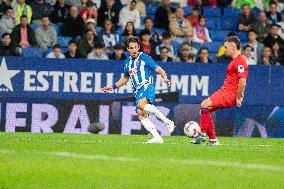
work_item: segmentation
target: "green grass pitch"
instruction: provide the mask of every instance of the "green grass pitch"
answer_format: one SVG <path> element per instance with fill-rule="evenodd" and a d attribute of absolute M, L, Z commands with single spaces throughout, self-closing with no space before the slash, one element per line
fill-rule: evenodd
<path fill-rule="evenodd" d="M 236 138 L 219 138 L 222 145 L 218 146 L 196 145 L 191 145 L 189 138 L 183 136 L 175 137 L 164 137 L 165 144 L 142 144 L 151 137 L 139 135 L 126 136 L 118 135 L 102 135 L 42 134 L 19 133 L 0 133 L 0 189 L 7 189 L 92 189 L 124 189 L 128 188 L 135 189 L 144 188 L 151 189 L 161 188 L 165 189 L 172 188 L 185 188 L 212 189 L 216 188 L 233 189 L 255 188 L 284 189 L 284 139 Z"/>

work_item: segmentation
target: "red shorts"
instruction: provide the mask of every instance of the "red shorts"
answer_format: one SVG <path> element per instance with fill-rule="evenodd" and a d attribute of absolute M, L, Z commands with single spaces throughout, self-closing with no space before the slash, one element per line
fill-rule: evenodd
<path fill-rule="evenodd" d="M 212 109 L 209 111 L 213 111 L 219 109 L 228 108 L 236 105 L 236 94 L 234 93 L 222 90 L 218 90 L 209 97 L 212 103 Z"/>

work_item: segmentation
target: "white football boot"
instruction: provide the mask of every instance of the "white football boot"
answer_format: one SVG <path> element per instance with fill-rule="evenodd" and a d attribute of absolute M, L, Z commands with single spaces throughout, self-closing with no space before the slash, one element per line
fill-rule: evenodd
<path fill-rule="evenodd" d="M 169 120 L 168 124 L 167 122 L 166 125 L 167 129 L 168 127 L 169 134 L 171 134 L 174 130 L 176 126 L 175 125 L 173 121 Z"/>
<path fill-rule="evenodd" d="M 149 144 L 153 144 L 157 143 L 161 144 L 164 143 L 164 142 L 162 138 L 163 137 L 155 137 L 151 139 L 148 141 L 144 143 Z"/>

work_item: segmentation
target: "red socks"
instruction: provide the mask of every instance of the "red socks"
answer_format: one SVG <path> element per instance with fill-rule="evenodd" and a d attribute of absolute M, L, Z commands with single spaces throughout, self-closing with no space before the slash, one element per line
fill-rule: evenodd
<path fill-rule="evenodd" d="M 207 134 L 209 138 L 209 140 L 213 140 L 216 139 L 216 135 L 214 129 L 214 124 L 211 117 L 209 109 L 205 108 L 202 108 L 200 112 L 200 124 L 201 132 L 203 133 L 207 133 Z"/>

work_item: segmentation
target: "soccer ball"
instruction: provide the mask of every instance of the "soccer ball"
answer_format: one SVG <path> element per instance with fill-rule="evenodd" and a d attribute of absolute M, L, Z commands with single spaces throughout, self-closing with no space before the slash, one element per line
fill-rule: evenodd
<path fill-rule="evenodd" d="M 198 135 L 201 131 L 200 127 L 198 123 L 194 121 L 190 121 L 186 123 L 184 127 L 184 131 L 185 135 L 186 135 L 190 137 L 197 137 Z"/>

